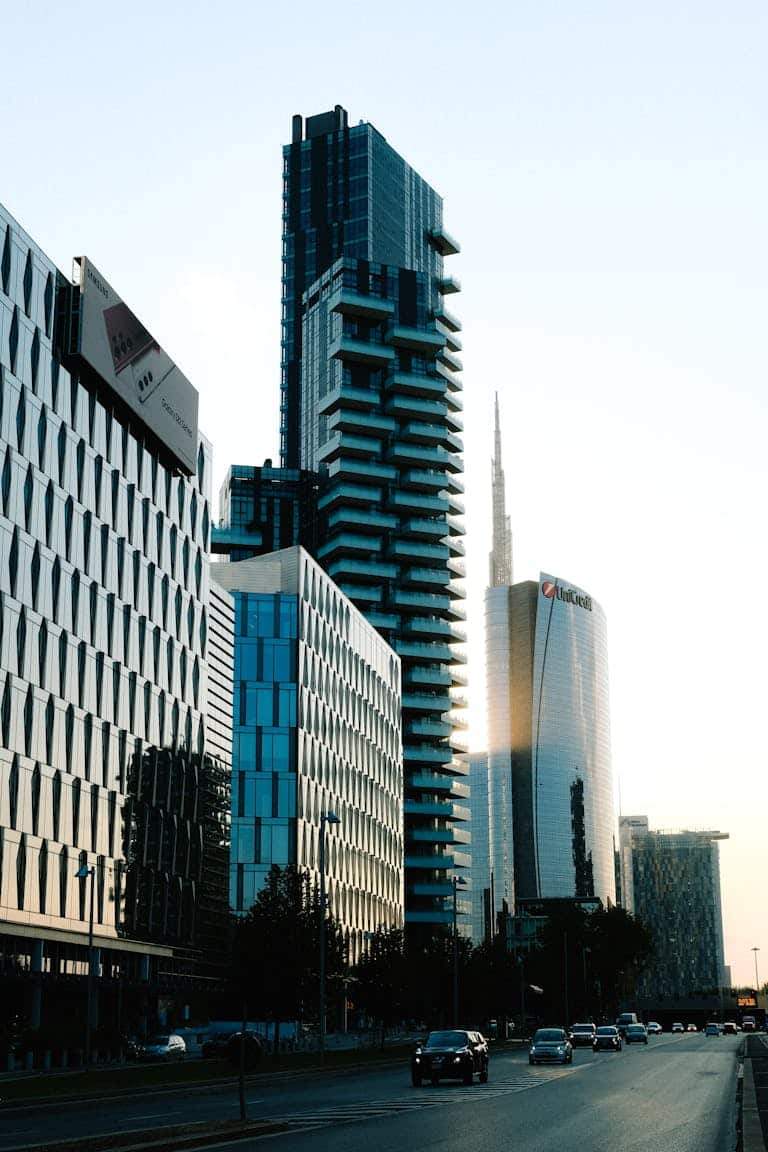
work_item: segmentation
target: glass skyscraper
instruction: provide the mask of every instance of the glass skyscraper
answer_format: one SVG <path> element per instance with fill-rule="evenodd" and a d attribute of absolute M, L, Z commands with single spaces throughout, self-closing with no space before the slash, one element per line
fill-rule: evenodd
<path fill-rule="evenodd" d="M 462 397 L 459 323 L 445 306 L 446 296 L 459 290 L 457 282 L 443 272 L 443 258 L 459 249 L 442 227 L 442 200 L 369 123 L 349 127 L 343 108 L 319 116 L 294 119 L 293 141 L 284 149 L 283 336 L 281 451 L 284 465 L 319 474 L 317 559 L 402 659 L 406 851 L 406 924 L 432 927 L 451 924 L 452 872 L 469 865 L 464 779 L 468 771 L 458 733 L 463 700 L 452 691 L 466 682 L 455 645 L 465 638 L 456 623 L 463 619 Z"/>
<path fill-rule="evenodd" d="M 605 903 L 615 903 L 615 879 L 613 841 L 613 789 L 610 753 L 606 628 L 602 609 L 588 594 L 560 579 L 542 573 L 539 581 L 489 589 L 485 602 L 488 634 L 490 860 L 497 913 L 525 898 L 600 898 Z"/>
<path fill-rule="evenodd" d="M 727 839 L 729 834 L 713 831 L 650 831 L 646 817 L 626 817 L 621 820 L 622 866 L 622 888 L 625 894 L 625 907 L 645 923 L 653 935 L 653 950 L 648 966 L 640 977 L 638 991 L 641 998 L 658 1003 L 660 999 L 685 999 L 704 993 L 715 993 L 726 984 L 724 957 L 719 855 L 719 841 Z"/>
<path fill-rule="evenodd" d="M 301 548 L 292 548 L 258 558 L 213 566 L 216 580 L 231 590 L 235 603 L 235 683 L 232 808 L 231 903 L 236 913 L 250 909 L 272 865 L 297 865 L 318 879 L 320 814 L 333 810 L 340 822 L 327 830 L 326 870 L 330 907 L 346 933 L 351 963 L 359 957 L 366 934 L 380 927 L 400 927 L 403 919 L 403 818 L 400 661 L 390 647 L 347 599 L 318 564 Z"/>

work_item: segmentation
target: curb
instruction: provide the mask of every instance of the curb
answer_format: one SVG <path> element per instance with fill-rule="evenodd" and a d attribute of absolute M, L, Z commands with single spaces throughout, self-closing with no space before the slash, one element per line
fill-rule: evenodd
<path fill-rule="evenodd" d="M 153 1149 L 190 1149 L 216 1142 L 226 1142 L 262 1136 L 275 1135 L 289 1131 L 291 1126 L 285 1122 L 273 1121 L 238 1121 L 218 1123 L 203 1122 L 199 1124 L 177 1126 L 161 1129 L 155 1128 L 127 1133 L 119 1133 L 111 1136 L 78 1138 L 54 1143 L 18 1145 L 8 1152 L 149 1152 Z"/>
<path fill-rule="evenodd" d="M 765 1152 L 766 1147 L 763 1137 L 762 1126 L 759 1113 L 751 1058 L 745 1058 L 744 1065 L 742 1111 L 742 1152 Z"/>

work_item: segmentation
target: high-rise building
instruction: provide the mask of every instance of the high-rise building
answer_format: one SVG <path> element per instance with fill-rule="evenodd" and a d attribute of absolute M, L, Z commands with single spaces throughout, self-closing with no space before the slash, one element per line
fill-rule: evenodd
<path fill-rule="evenodd" d="M 212 530 L 211 551 L 237 561 L 298 545 L 304 546 L 313 556 L 317 548 L 317 474 L 295 469 L 275 468 L 268 459 L 262 467 L 234 465 L 229 469 L 220 492 L 220 521 Z"/>
<path fill-rule="evenodd" d="M 494 935 L 493 914 L 492 910 L 494 903 L 491 885 L 489 804 L 488 785 L 488 757 L 486 752 L 469 753 L 467 758 L 469 765 L 469 791 L 468 804 L 470 812 L 471 847 L 470 884 L 471 919 L 469 927 L 471 938 L 477 943 L 488 940 Z"/>
<path fill-rule="evenodd" d="M 623 820 L 622 886 L 632 897 L 626 908 L 644 922 L 653 935 L 653 950 L 648 968 L 641 975 L 637 990 L 642 999 L 657 1001 L 661 998 L 670 1000 L 717 992 L 725 983 L 719 856 L 719 842 L 728 838 L 728 834 L 715 831 L 650 831 L 646 817 Z"/>
<path fill-rule="evenodd" d="M 321 814 L 333 811 L 340 821 L 327 829 L 326 868 L 330 908 L 346 933 L 352 963 L 359 957 L 365 935 L 380 927 L 400 927 L 403 919 L 403 817 L 400 660 L 304 549 L 296 547 L 253 559 L 214 565 L 215 580 L 231 591 L 235 605 L 235 680 L 232 808 L 231 903 L 237 913 L 250 909 L 272 865 L 296 865 L 318 878 Z"/>
<path fill-rule="evenodd" d="M 502 447 L 498 395 L 496 392 L 494 408 L 494 454 L 492 460 L 492 548 L 489 559 L 489 587 L 508 586 L 513 583 L 513 564 L 511 519 L 506 512 L 506 485 L 502 459 Z"/>
<path fill-rule="evenodd" d="M 559 579 L 542 573 L 538 583 L 530 581 L 489 589 L 486 599 L 489 748 L 490 861 L 496 913 L 523 900 L 561 898 L 615 900 L 613 833 L 613 794 L 610 752 L 606 631 L 603 610 L 587 593 Z"/>
<path fill-rule="evenodd" d="M 406 852 L 406 924 L 433 927 L 452 923 L 452 873 L 469 864 L 467 818 L 460 782 L 467 770 L 456 735 L 461 723 L 455 710 L 464 704 L 451 690 L 466 683 L 454 645 L 465 638 L 456 625 L 463 617 L 462 440 L 459 323 L 444 305 L 445 296 L 458 290 L 457 282 L 443 273 L 443 257 L 459 250 L 442 225 L 442 200 L 369 123 L 349 127 L 343 108 L 294 123 L 293 141 L 284 149 L 283 349 L 281 451 L 284 465 L 319 474 L 317 559 L 402 659 Z"/>
<path fill-rule="evenodd" d="M 95 1007 L 119 1027 L 133 987 L 157 993 L 159 965 L 168 991 L 202 969 L 212 922 L 227 914 L 227 893 L 209 882 L 209 851 L 217 828 L 227 830 L 227 733 L 208 743 L 210 448 L 197 432 L 197 393 L 89 260 L 78 261 L 76 282 L 71 284 L 8 214 L 0 210 L 0 928 L 0 964 L 5 990 L 27 1008 L 34 1027 L 58 1009 L 64 1021 L 83 1017 L 83 984 L 66 980 L 87 971 L 89 914 L 93 895 Z M 20 977 L 29 970 L 40 975 L 32 984 Z"/>

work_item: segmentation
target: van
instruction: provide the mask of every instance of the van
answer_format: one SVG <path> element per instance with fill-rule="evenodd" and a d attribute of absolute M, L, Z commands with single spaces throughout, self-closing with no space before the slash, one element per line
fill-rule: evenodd
<path fill-rule="evenodd" d="M 633 1012 L 620 1013 L 616 1020 L 616 1025 L 622 1037 L 626 1036 L 626 1031 L 629 1025 L 635 1025 L 639 1023 L 637 1014 Z"/>

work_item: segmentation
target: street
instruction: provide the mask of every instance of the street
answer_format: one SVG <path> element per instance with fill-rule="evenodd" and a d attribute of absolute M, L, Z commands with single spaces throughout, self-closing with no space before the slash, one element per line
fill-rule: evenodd
<path fill-rule="evenodd" d="M 287 1152 L 328 1146 L 332 1138 L 335 1152 L 405 1152 L 426 1147 L 441 1152 L 491 1152 L 511 1145 L 535 1152 L 555 1152 L 576 1145 L 581 1152 L 726 1152 L 735 1147 L 735 1098 L 738 1037 L 664 1036 L 644 1046 L 625 1047 L 624 1052 L 593 1054 L 590 1050 L 576 1049 L 572 1067 L 529 1067 L 526 1052 L 493 1054 L 488 1084 L 469 1087 L 451 1083 L 412 1089 L 407 1061 L 397 1068 L 279 1075 L 248 1085 L 249 1114 L 251 1118 L 288 1121 L 291 1131 L 270 1138 Z M 186 1090 L 92 1104 L 37 1106 L 0 1112 L 0 1152 L 28 1144 L 211 1119 L 237 1119 L 237 1092 L 216 1093 Z M 264 1139 L 252 1138 L 229 1143 L 228 1147 L 253 1148 Z"/>

